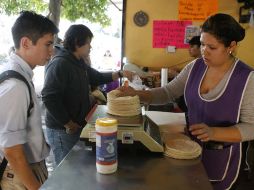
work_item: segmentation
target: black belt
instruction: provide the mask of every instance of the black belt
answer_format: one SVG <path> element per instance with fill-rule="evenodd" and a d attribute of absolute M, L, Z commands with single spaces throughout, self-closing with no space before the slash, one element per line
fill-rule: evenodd
<path fill-rule="evenodd" d="M 221 150 L 229 147 L 233 144 L 221 142 L 210 141 L 208 142 L 203 143 L 203 148 L 209 150 Z"/>

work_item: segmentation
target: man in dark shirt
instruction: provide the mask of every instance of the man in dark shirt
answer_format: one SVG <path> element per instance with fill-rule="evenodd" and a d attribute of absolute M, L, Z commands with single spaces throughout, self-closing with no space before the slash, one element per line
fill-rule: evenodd
<path fill-rule="evenodd" d="M 46 135 L 49 143 L 52 149 L 57 166 L 60 162 L 76 143 L 79 139 L 82 129 L 86 125 L 85 117 L 91 109 L 89 98 L 89 85 L 96 86 L 116 80 L 122 77 L 132 78 L 133 73 L 128 71 L 121 71 L 109 73 L 101 73 L 85 64 L 83 57 L 88 57 L 91 49 L 91 42 L 93 35 L 89 28 L 83 25 L 72 25 L 65 34 L 65 38 L 63 43 L 63 47 L 56 47 L 56 51 L 55 55 L 47 66 L 46 69 L 44 87 L 42 91 L 42 99 L 46 108 L 46 116 L 45 120 L 47 128 L 46 129 Z"/>

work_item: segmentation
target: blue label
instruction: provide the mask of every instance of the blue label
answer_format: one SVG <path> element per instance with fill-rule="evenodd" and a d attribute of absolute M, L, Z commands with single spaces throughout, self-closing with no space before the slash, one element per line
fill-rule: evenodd
<path fill-rule="evenodd" d="M 96 133 L 96 162 L 102 164 L 107 165 L 115 163 L 117 160 L 117 133 L 115 132 L 116 133 L 106 134 Z"/>

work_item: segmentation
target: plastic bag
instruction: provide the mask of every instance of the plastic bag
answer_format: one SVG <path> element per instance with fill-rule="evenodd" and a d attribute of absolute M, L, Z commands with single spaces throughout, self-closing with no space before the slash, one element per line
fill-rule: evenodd
<path fill-rule="evenodd" d="M 142 82 L 141 78 L 137 75 L 134 75 L 133 78 L 134 79 L 130 82 L 129 80 L 129 86 L 131 86 L 133 88 L 137 90 L 142 90 L 147 88 L 147 86 L 143 85 Z"/>

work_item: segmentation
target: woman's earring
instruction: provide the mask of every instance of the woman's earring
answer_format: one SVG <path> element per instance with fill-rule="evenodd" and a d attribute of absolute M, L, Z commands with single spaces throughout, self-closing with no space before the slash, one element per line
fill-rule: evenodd
<path fill-rule="evenodd" d="M 232 55 L 232 51 L 230 51 L 229 54 Z"/>

